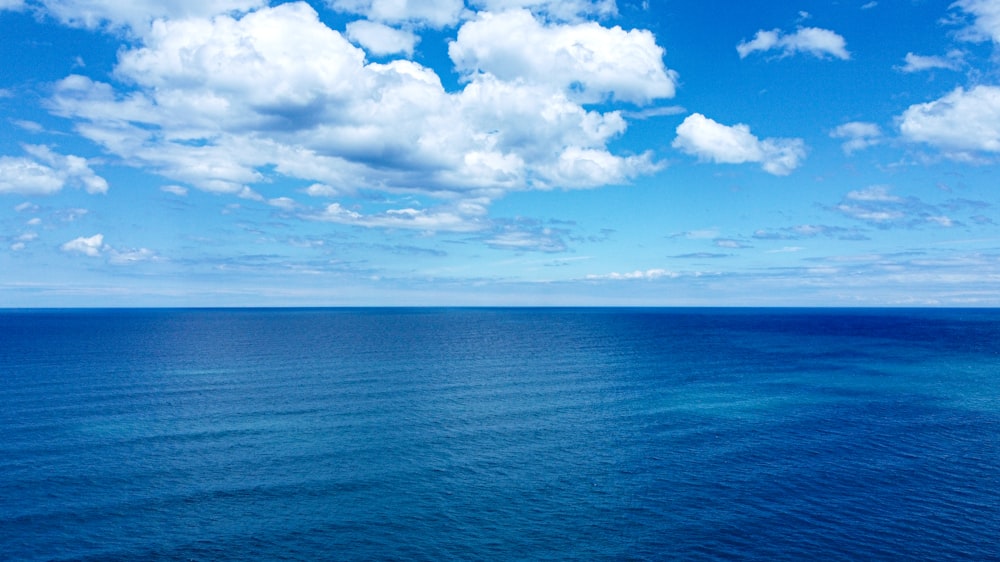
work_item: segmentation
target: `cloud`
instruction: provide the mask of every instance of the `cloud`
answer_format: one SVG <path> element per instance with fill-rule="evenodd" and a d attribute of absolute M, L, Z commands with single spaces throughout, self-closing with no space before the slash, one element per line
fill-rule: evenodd
<path fill-rule="evenodd" d="M 744 41 L 738 44 L 736 48 L 741 59 L 746 57 L 755 52 L 764 52 L 772 50 L 781 50 L 781 56 L 789 56 L 801 52 L 810 54 L 819 58 L 832 57 L 844 60 L 850 59 L 850 54 L 846 49 L 846 41 L 841 35 L 829 30 L 812 27 L 801 27 L 791 34 L 786 34 L 779 29 L 769 30 L 759 30 L 751 41 Z"/>
<path fill-rule="evenodd" d="M 960 33 L 960 37 L 966 40 L 973 41 L 991 40 L 995 43 L 1000 43 L 1000 4 L 995 0 L 958 0 L 952 4 L 952 8 L 958 8 L 973 17 L 974 22 Z"/>
<path fill-rule="evenodd" d="M 89 237 L 79 237 L 63 244 L 60 248 L 63 252 L 80 254 L 90 257 L 98 257 L 105 256 L 109 264 L 116 265 L 128 265 L 140 262 L 155 261 L 162 261 L 161 257 L 152 250 L 145 248 L 121 250 L 116 249 L 105 243 L 103 234 L 99 233 Z"/>
<path fill-rule="evenodd" d="M 760 163 L 764 170 L 775 175 L 786 175 L 799 166 L 806 154 L 805 143 L 800 139 L 769 138 L 762 140 L 752 134 L 749 127 L 744 124 L 729 126 L 721 124 L 697 112 L 686 118 L 676 129 L 677 136 L 671 146 L 703 161 L 732 164 L 747 163 Z"/>
<path fill-rule="evenodd" d="M 592 280 L 654 280 L 664 278 L 678 278 L 680 274 L 663 269 L 648 269 L 646 270 L 638 270 L 623 273 L 613 272 L 606 274 L 588 274 L 585 279 Z"/>
<path fill-rule="evenodd" d="M 948 52 L 946 56 L 923 56 L 908 52 L 905 56 L 904 60 L 905 64 L 897 69 L 905 73 L 912 73 L 935 69 L 954 70 L 960 69 L 964 63 L 964 52 L 957 50 L 953 50 Z"/>
<path fill-rule="evenodd" d="M 362 46 L 369 52 L 377 56 L 396 54 L 404 54 L 412 57 L 416 43 L 419 39 L 415 34 L 411 32 L 393 28 L 381 23 L 360 20 L 346 24 L 346 36 L 352 41 Z"/>
<path fill-rule="evenodd" d="M 343 195 L 343 191 L 331 186 L 319 183 L 313 183 L 301 191 L 306 194 L 312 197 L 334 197 Z"/>
<path fill-rule="evenodd" d="M 57 192 L 67 185 L 83 188 L 90 194 L 102 194 L 107 192 L 108 185 L 105 179 L 95 174 L 83 157 L 57 154 L 47 147 L 40 145 L 25 145 L 24 149 L 32 158 L 0 156 L 0 194 L 41 195 L 49 195 Z"/>
<path fill-rule="evenodd" d="M 469 3 L 485 11 L 498 12 L 522 8 L 529 9 L 534 13 L 546 16 L 551 20 L 576 21 L 585 16 L 610 17 L 618 14 L 615 0 L 474 0 Z"/>
<path fill-rule="evenodd" d="M 183 197 L 188 194 L 188 189 L 182 186 L 172 185 L 161 186 L 161 191 Z"/>
<path fill-rule="evenodd" d="M 117 250 L 105 245 L 105 248 L 108 252 L 108 262 L 114 265 L 128 265 L 140 262 L 157 261 L 164 261 L 155 251 L 145 248 L 122 250 Z"/>
<path fill-rule="evenodd" d="M 960 87 L 934 101 L 912 105 L 897 119 L 902 136 L 906 141 L 924 143 L 945 151 L 946 155 L 959 158 L 967 156 L 969 152 L 1000 152 L 1000 86 L 976 86 L 967 91 Z"/>
<path fill-rule="evenodd" d="M 458 22 L 460 17 L 464 10 L 464 0 L 330 0 L 331 7 L 338 11 L 361 15 L 372 21 L 392 23 L 411 23 L 439 28 L 452 25 Z"/>
<path fill-rule="evenodd" d="M 244 13 L 267 4 L 266 0 L 38 0 L 43 11 L 62 23 L 70 26 L 94 29 L 103 27 L 112 28 L 127 28 L 137 35 L 143 35 L 148 29 L 150 23 L 156 20 L 183 18 L 205 18 L 221 14 Z"/>
<path fill-rule="evenodd" d="M 357 211 L 343 207 L 340 203 L 332 203 L 319 212 L 302 214 L 302 217 L 311 220 L 337 223 L 370 228 L 374 227 L 400 229 L 412 229 L 433 232 L 441 231 L 460 232 L 471 232 L 483 229 L 485 224 L 481 217 L 485 212 L 485 207 L 466 203 L 456 208 L 443 208 L 432 210 L 410 208 L 392 209 L 377 214 L 362 214 Z"/>
<path fill-rule="evenodd" d="M 946 204 L 941 207 L 923 202 L 917 197 L 903 197 L 893 194 L 888 186 L 876 185 L 860 190 L 850 191 L 833 210 L 843 215 L 879 228 L 899 227 L 912 228 L 932 224 L 942 227 L 951 227 L 958 224 L 943 212 L 944 208 L 956 209 L 966 205 L 961 204 L 955 205 Z"/>
<path fill-rule="evenodd" d="M 517 230 L 510 230 L 497 233 L 484 240 L 487 245 L 496 249 L 548 252 L 553 253 L 566 251 L 567 247 L 561 238 L 558 232 L 550 228 L 542 228 L 533 232 Z"/>
<path fill-rule="evenodd" d="M 221 15 L 211 19 L 157 20 L 139 43 L 122 49 L 113 76 L 122 87 L 73 74 L 57 83 L 49 105 L 55 114 L 75 120 L 78 132 L 128 164 L 149 169 L 173 181 L 215 193 L 254 195 L 249 186 L 281 176 L 314 184 L 395 193 L 420 193 L 444 199 L 498 197 L 511 190 L 591 187 L 624 182 L 659 169 L 651 154 L 613 154 L 607 146 L 628 128 L 621 112 L 586 110 L 581 100 L 606 96 L 634 101 L 673 94 L 673 74 L 662 66 L 661 53 L 650 32 L 586 25 L 543 25 L 522 11 L 495 16 L 503 25 L 526 24 L 520 31 L 539 41 L 536 45 L 513 44 L 508 37 L 468 22 L 451 48 L 463 53 L 465 81 L 460 91 L 447 92 L 434 71 L 410 60 L 368 63 L 364 52 L 321 21 L 309 4 L 294 2 L 257 10 L 240 17 Z M 510 60 L 506 71 L 493 55 L 507 49 L 527 56 L 538 50 L 544 54 L 529 62 Z M 376 222 L 398 224 L 398 218 Z"/>
<path fill-rule="evenodd" d="M 267 200 L 268 205 L 287 211 L 291 211 L 296 209 L 298 205 L 294 200 L 288 197 L 278 197 Z"/>
<path fill-rule="evenodd" d="M 24 0 L 0 0 L 0 11 L 9 10 L 13 11 L 17 11 L 21 10 L 25 7 Z"/>
<path fill-rule="evenodd" d="M 855 230 L 837 226 L 805 224 L 787 227 L 774 230 L 759 229 L 753 233 L 752 238 L 760 240 L 798 240 L 818 237 L 820 236 L 837 238 L 843 240 L 858 240 L 866 238 Z"/>
<path fill-rule="evenodd" d="M 722 238 L 718 238 L 713 241 L 714 245 L 721 248 L 734 249 L 742 249 L 752 247 L 734 239 Z"/>
<path fill-rule="evenodd" d="M 476 19 L 463 25 L 456 38 L 449 46 L 449 54 L 457 69 L 469 78 L 479 73 L 488 73 L 502 80 L 521 80 L 562 90 L 572 99 L 584 103 L 596 103 L 608 98 L 635 103 L 647 103 L 656 99 L 674 97 L 678 75 L 663 65 L 663 49 L 657 45 L 651 32 L 637 29 L 626 31 L 619 27 L 606 28 L 595 22 L 575 24 L 542 24 L 528 10 L 514 10 L 501 13 L 480 13 Z"/>
<path fill-rule="evenodd" d="M 829 134 L 833 138 L 848 139 L 842 144 L 842 148 L 845 154 L 849 155 L 857 151 L 879 144 L 882 139 L 882 131 L 876 124 L 865 122 L 851 122 L 840 125 Z"/>
<path fill-rule="evenodd" d="M 98 257 L 105 248 L 102 234 L 96 234 L 89 237 L 79 237 L 66 243 L 61 246 L 62 251 L 69 253 L 80 253 L 92 257 Z"/>

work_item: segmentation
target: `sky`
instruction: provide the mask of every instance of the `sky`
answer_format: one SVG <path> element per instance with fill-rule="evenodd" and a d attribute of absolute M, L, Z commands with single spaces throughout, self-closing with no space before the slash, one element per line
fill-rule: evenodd
<path fill-rule="evenodd" d="M 838 1 L 524 0 L 0 0 L 0 307 L 206 306 L 1000 306 L 1000 0 L 842 0 Z"/>

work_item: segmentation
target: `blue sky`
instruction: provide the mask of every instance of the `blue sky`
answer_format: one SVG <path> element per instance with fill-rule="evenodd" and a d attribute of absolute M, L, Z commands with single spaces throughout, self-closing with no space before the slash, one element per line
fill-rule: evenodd
<path fill-rule="evenodd" d="M 327 0 L 270 3 L 264 0 L 0 0 L 0 307 L 71 306 L 493 305 L 1000 306 L 1000 185 L 1000 0 L 920 1 L 687 2 L 660 0 Z"/>

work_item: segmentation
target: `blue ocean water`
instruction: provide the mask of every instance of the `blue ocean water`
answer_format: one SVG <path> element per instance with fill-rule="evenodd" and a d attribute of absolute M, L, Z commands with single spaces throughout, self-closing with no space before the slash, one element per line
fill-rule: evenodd
<path fill-rule="evenodd" d="M 602 309 L 228 309 L 224 310 L 140 310 L 0 311 L 0 558 L 14 560 L 266 560 L 447 559 L 743 560 L 1000 559 L 1000 310 Z"/>

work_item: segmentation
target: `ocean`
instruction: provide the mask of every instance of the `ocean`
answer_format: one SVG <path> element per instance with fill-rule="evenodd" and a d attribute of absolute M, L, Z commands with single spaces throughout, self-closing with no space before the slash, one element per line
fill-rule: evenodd
<path fill-rule="evenodd" d="M 1000 309 L 866 309 L 347 308 L 343 309 L 161 309 L 0 311 L 0 560 L 1000 560 Z"/>

